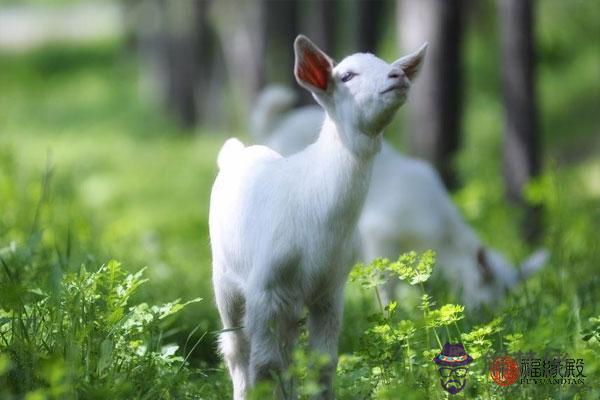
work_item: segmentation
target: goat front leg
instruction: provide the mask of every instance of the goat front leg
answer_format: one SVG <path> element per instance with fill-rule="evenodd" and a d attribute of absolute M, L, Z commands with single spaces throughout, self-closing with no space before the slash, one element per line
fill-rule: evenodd
<path fill-rule="evenodd" d="M 328 362 L 321 370 L 319 376 L 319 383 L 322 389 L 315 399 L 329 400 L 334 399 L 334 393 L 333 382 L 336 370 L 338 349 L 338 339 L 340 330 L 343 311 L 343 287 L 325 295 L 313 304 L 309 306 L 308 325 L 309 333 L 309 347 L 310 351 L 318 354 L 323 354 L 328 356 Z"/>

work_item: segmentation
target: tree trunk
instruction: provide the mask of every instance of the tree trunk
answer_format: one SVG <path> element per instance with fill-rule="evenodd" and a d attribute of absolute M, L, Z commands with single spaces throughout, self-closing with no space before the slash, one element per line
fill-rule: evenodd
<path fill-rule="evenodd" d="M 359 0 L 357 3 L 358 18 L 357 37 L 357 48 L 353 51 L 360 52 L 365 52 L 376 53 L 378 44 L 384 27 L 381 21 L 386 3 L 381 0 Z"/>
<path fill-rule="evenodd" d="M 129 24 L 135 29 L 135 39 L 137 50 L 140 81 L 139 87 L 140 97 L 165 106 L 168 89 L 167 77 L 168 73 L 164 57 L 166 42 L 166 29 L 164 19 L 162 15 L 162 5 L 160 0 L 147 0 L 149 1 L 131 2 L 127 16 L 130 20 Z"/>
<path fill-rule="evenodd" d="M 397 0 L 397 18 L 398 32 L 403 54 L 418 49 L 425 41 L 430 42 L 425 63 L 410 95 L 409 110 L 410 147 L 413 153 L 433 163 L 441 174 L 446 185 L 450 188 L 456 187 L 457 181 L 453 165 L 453 158 L 460 145 L 462 108 L 462 75 L 461 66 L 462 50 L 461 41 L 463 30 L 463 1 L 429 0 Z"/>
<path fill-rule="evenodd" d="M 198 46 L 198 67 L 196 71 L 197 83 L 195 88 L 196 106 L 199 122 L 204 126 L 213 128 L 221 125 L 229 116 L 224 105 L 223 87 L 226 85 L 225 63 L 218 36 L 210 19 L 209 13 L 212 0 L 195 0 L 197 3 L 195 19 L 196 23 L 196 35 Z"/>
<path fill-rule="evenodd" d="M 195 15 L 196 2 L 178 2 L 170 3 L 164 2 L 163 5 L 168 27 L 166 32 L 167 40 L 165 59 L 168 64 L 167 69 L 169 74 L 168 79 L 169 84 L 167 97 L 170 108 L 181 125 L 188 128 L 195 125 L 197 120 L 195 88 L 197 83 L 196 71 L 200 68 L 198 53 L 198 45 L 195 33 L 195 24 L 191 16 Z"/>
<path fill-rule="evenodd" d="M 532 0 L 501 0 L 499 9 L 501 42 L 501 59 L 502 89 L 504 102 L 505 124 L 504 157 L 503 156 L 504 174 L 508 200 L 524 205 L 523 189 L 527 182 L 539 173 L 539 151 L 537 117 L 534 81 L 534 61 Z M 525 223 L 525 235 L 528 240 L 535 239 L 539 226 L 538 210 L 528 208 Z"/>
<path fill-rule="evenodd" d="M 329 1 L 316 1 L 302 2 L 302 15 L 301 26 L 303 30 L 313 42 L 328 54 L 335 57 L 335 50 L 337 23 L 337 18 L 336 11 L 339 7 L 339 0 L 331 0 Z"/>
<path fill-rule="evenodd" d="M 220 103 L 218 98 L 207 99 L 209 93 L 215 92 L 209 88 L 216 77 L 214 63 L 217 53 L 208 18 L 208 1 L 198 0 L 179 2 L 168 2 L 164 0 L 131 2 L 128 15 L 131 25 L 135 27 L 138 49 L 140 56 L 140 70 L 142 97 L 150 99 L 158 98 L 165 105 L 181 126 L 190 127 L 211 118 L 214 114 L 210 112 L 211 104 Z"/>
<path fill-rule="evenodd" d="M 228 0 L 219 0 L 212 3 L 211 14 L 215 24 L 223 51 L 231 93 L 233 98 L 232 123 L 238 126 L 246 123 L 251 104 L 264 84 L 265 80 L 265 50 L 264 5 L 262 0 L 246 0 L 242 1 Z"/>
<path fill-rule="evenodd" d="M 300 32 L 299 26 L 300 22 L 300 10 L 301 2 L 298 0 L 282 1 L 278 0 L 265 0 L 266 26 L 266 79 L 268 83 L 280 83 L 297 91 L 298 97 L 302 96 L 305 91 L 296 84 L 293 71 L 295 59 L 294 55 L 293 46 L 295 38 Z"/>

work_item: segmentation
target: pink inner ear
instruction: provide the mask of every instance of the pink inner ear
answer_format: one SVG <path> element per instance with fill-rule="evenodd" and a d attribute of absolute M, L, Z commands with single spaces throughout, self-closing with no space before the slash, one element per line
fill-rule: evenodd
<path fill-rule="evenodd" d="M 324 56 L 317 52 L 307 49 L 305 50 L 298 66 L 298 77 L 303 81 L 322 90 L 327 90 L 329 75 L 331 67 L 330 63 Z"/>

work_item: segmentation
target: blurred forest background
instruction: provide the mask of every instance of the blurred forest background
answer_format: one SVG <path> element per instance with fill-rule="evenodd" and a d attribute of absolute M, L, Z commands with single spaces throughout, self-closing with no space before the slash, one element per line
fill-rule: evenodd
<path fill-rule="evenodd" d="M 297 89 L 302 105 L 314 101 L 293 82 L 293 38 L 302 32 L 336 59 L 357 51 L 370 51 L 389 62 L 429 41 L 428 59 L 407 105 L 384 134 L 401 150 L 427 159 L 437 167 L 465 216 L 485 240 L 518 261 L 534 246 L 547 246 L 553 254 L 547 269 L 510 295 L 504 308 L 464 313 L 463 333 L 501 317 L 490 329 L 481 357 L 513 349 L 525 351 L 562 351 L 586 360 L 586 387 L 546 387 L 519 387 L 510 392 L 513 397 L 593 398 L 597 397 L 600 341 L 600 245 L 600 6 L 595 0 L 399 0 L 395 1 L 155 0 L 92 1 L 62 0 L 0 0 L 0 324 L 0 398 L 224 398 L 229 397 L 229 383 L 215 350 L 215 333 L 220 327 L 211 294 L 208 225 L 209 192 L 216 173 L 216 153 L 226 137 L 237 136 L 250 143 L 247 126 L 254 99 L 267 84 L 280 83 Z M 430 389 L 418 375 L 402 375 L 387 393 L 372 371 L 342 370 L 340 382 L 359 386 L 339 398 L 444 398 L 433 369 Z M 372 294 L 350 284 L 340 353 L 358 356 L 374 305 Z M 480 365 L 481 378 L 472 378 L 470 395 L 501 398 L 506 394 L 486 378 L 485 365 Z M 402 306 L 405 319 L 420 313 L 415 303 Z M 142 278 L 129 275 L 144 266 L 148 281 L 137 290 Z M 199 298 L 203 300 L 187 305 L 166 302 Z M 437 298 L 456 302 L 446 293 L 433 291 Z M 420 344 L 425 355 L 431 344 Z"/>

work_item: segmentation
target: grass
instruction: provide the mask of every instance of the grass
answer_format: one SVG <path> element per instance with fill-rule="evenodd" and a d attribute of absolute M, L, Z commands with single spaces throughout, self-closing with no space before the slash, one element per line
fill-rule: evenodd
<path fill-rule="evenodd" d="M 215 333 L 220 327 L 212 300 L 207 215 L 210 188 L 216 172 L 215 155 L 225 136 L 218 132 L 190 132 L 179 130 L 151 99 L 139 99 L 135 63 L 117 43 L 100 43 L 84 47 L 53 46 L 18 56 L 0 55 L 0 379 L 0 398 L 227 398 L 230 390 L 228 377 L 215 352 Z M 384 262 L 356 269 L 348 288 L 337 383 L 339 398 L 445 398 L 431 360 L 441 340 L 462 340 L 476 357 L 465 393 L 454 398 L 597 398 L 600 342 L 599 282 L 597 233 L 600 227 L 600 157 L 592 152 L 600 125 L 594 116 L 598 99 L 597 58 L 591 46 L 580 43 L 577 50 L 567 48 L 571 42 L 550 28 L 558 11 L 544 4 L 540 17 L 541 60 L 539 88 L 545 147 L 545 174 L 528 189 L 528 200 L 544 206 L 545 235 L 542 242 L 553 251 L 548 268 L 509 295 L 505 304 L 494 310 L 465 310 L 436 284 L 417 285 L 417 294 L 391 310 L 379 310 L 370 280 L 381 269 L 401 270 L 398 264 Z M 463 212 L 486 241 L 516 260 L 531 250 L 518 238 L 519 211 L 504 202 L 499 162 L 502 114 L 498 96 L 497 65 L 489 48 L 493 36 L 468 35 L 466 68 L 477 73 L 469 74 L 465 122 L 465 145 L 456 162 L 465 185 L 454 195 Z M 585 386 L 523 385 L 502 389 L 487 378 L 487 360 L 497 354 L 560 352 L 585 360 Z M 306 397 L 315 390 L 314 371 L 322 360 L 300 351 L 290 374 L 303 382 L 300 390 Z M 568 23 L 572 38 L 588 27 L 586 23 Z M 404 259 L 404 268 L 435 268 L 430 261 L 416 265 Z M 567 10 L 581 19 L 581 6 Z M 493 20 L 473 29 L 486 31 Z M 178 306 L 201 296 L 205 300 Z M 122 290 L 131 284 L 136 290 Z"/>

